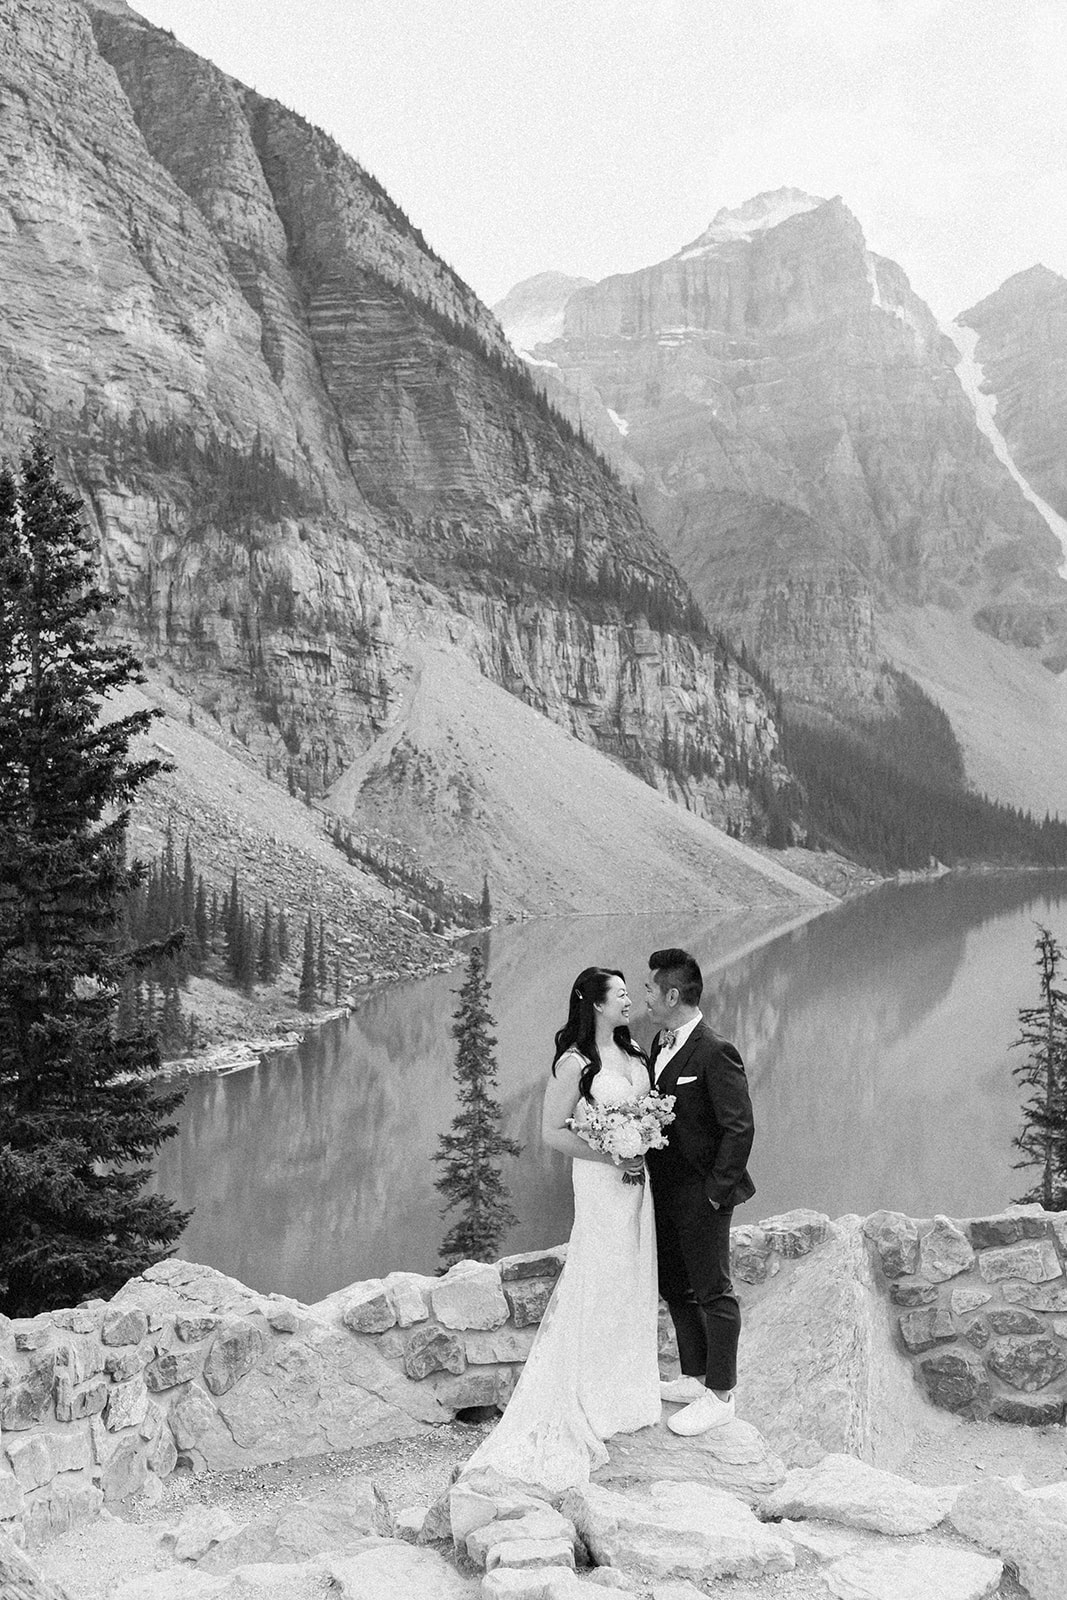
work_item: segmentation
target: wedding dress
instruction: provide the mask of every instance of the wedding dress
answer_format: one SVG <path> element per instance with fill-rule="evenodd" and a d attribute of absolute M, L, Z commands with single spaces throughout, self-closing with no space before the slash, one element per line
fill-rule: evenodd
<path fill-rule="evenodd" d="M 616 1166 L 577 1158 L 572 1161 L 574 1220 L 566 1260 L 517 1384 L 500 1422 L 465 1465 L 464 1474 L 483 1467 L 554 1493 L 583 1482 L 608 1459 L 603 1440 L 659 1422 L 661 1414 L 657 1346 L 658 1300 L 651 1185 L 627 1185 Z M 622 1072 L 604 1067 L 592 1082 L 593 1101 L 601 1106 L 639 1097 L 639 1092 Z M 586 1102 L 580 1098 L 574 1116 L 580 1123 Z"/>

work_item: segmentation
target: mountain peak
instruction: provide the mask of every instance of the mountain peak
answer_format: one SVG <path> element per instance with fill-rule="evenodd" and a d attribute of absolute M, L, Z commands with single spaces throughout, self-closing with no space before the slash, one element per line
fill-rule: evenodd
<path fill-rule="evenodd" d="M 720 245 L 733 242 L 748 242 L 758 233 L 765 232 L 794 216 L 823 206 L 826 202 L 824 198 L 813 196 L 796 188 L 785 187 L 760 193 L 736 208 L 720 208 L 707 229 L 680 253 L 687 256 L 711 250 Z"/>

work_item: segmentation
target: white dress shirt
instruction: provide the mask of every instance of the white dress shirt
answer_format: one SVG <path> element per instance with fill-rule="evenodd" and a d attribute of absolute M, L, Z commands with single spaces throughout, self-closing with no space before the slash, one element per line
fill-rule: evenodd
<path fill-rule="evenodd" d="M 698 1012 L 696 1016 L 675 1030 L 675 1038 L 673 1047 L 661 1049 L 656 1059 L 655 1068 L 655 1081 L 658 1082 L 666 1065 L 684 1044 L 697 1025 L 703 1020 L 702 1013 Z"/>

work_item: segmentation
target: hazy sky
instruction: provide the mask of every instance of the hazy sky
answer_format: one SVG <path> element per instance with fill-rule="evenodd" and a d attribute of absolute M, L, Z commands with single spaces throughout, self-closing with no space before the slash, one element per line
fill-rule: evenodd
<path fill-rule="evenodd" d="M 705 228 L 716 211 L 764 190 L 792 185 L 826 197 L 839 193 L 862 222 L 870 247 L 896 259 L 940 315 L 957 313 L 1036 260 L 1067 276 L 1067 0 L 144 0 L 134 8 L 237 77 L 287 104 L 332 134 L 376 176 L 436 249 L 491 304 L 520 279 L 550 268 L 598 279 L 670 256 Z"/>

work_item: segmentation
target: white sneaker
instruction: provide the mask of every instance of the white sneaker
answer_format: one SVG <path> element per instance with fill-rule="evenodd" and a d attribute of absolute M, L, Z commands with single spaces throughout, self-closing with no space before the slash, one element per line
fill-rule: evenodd
<path fill-rule="evenodd" d="M 734 1395 L 730 1394 L 728 1400 L 722 1401 L 711 1390 L 706 1390 L 704 1395 L 667 1419 L 667 1426 L 678 1435 L 687 1437 L 699 1435 L 735 1420 Z"/>
<path fill-rule="evenodd" d="M 660 1396 L 661 1402 L 675 1404 L 687 1404 L 699 1400 L 709 1392 L 701 1379 L 693 1376 L 683 1375 L 676 1379 L 660 1382 Z"/>

